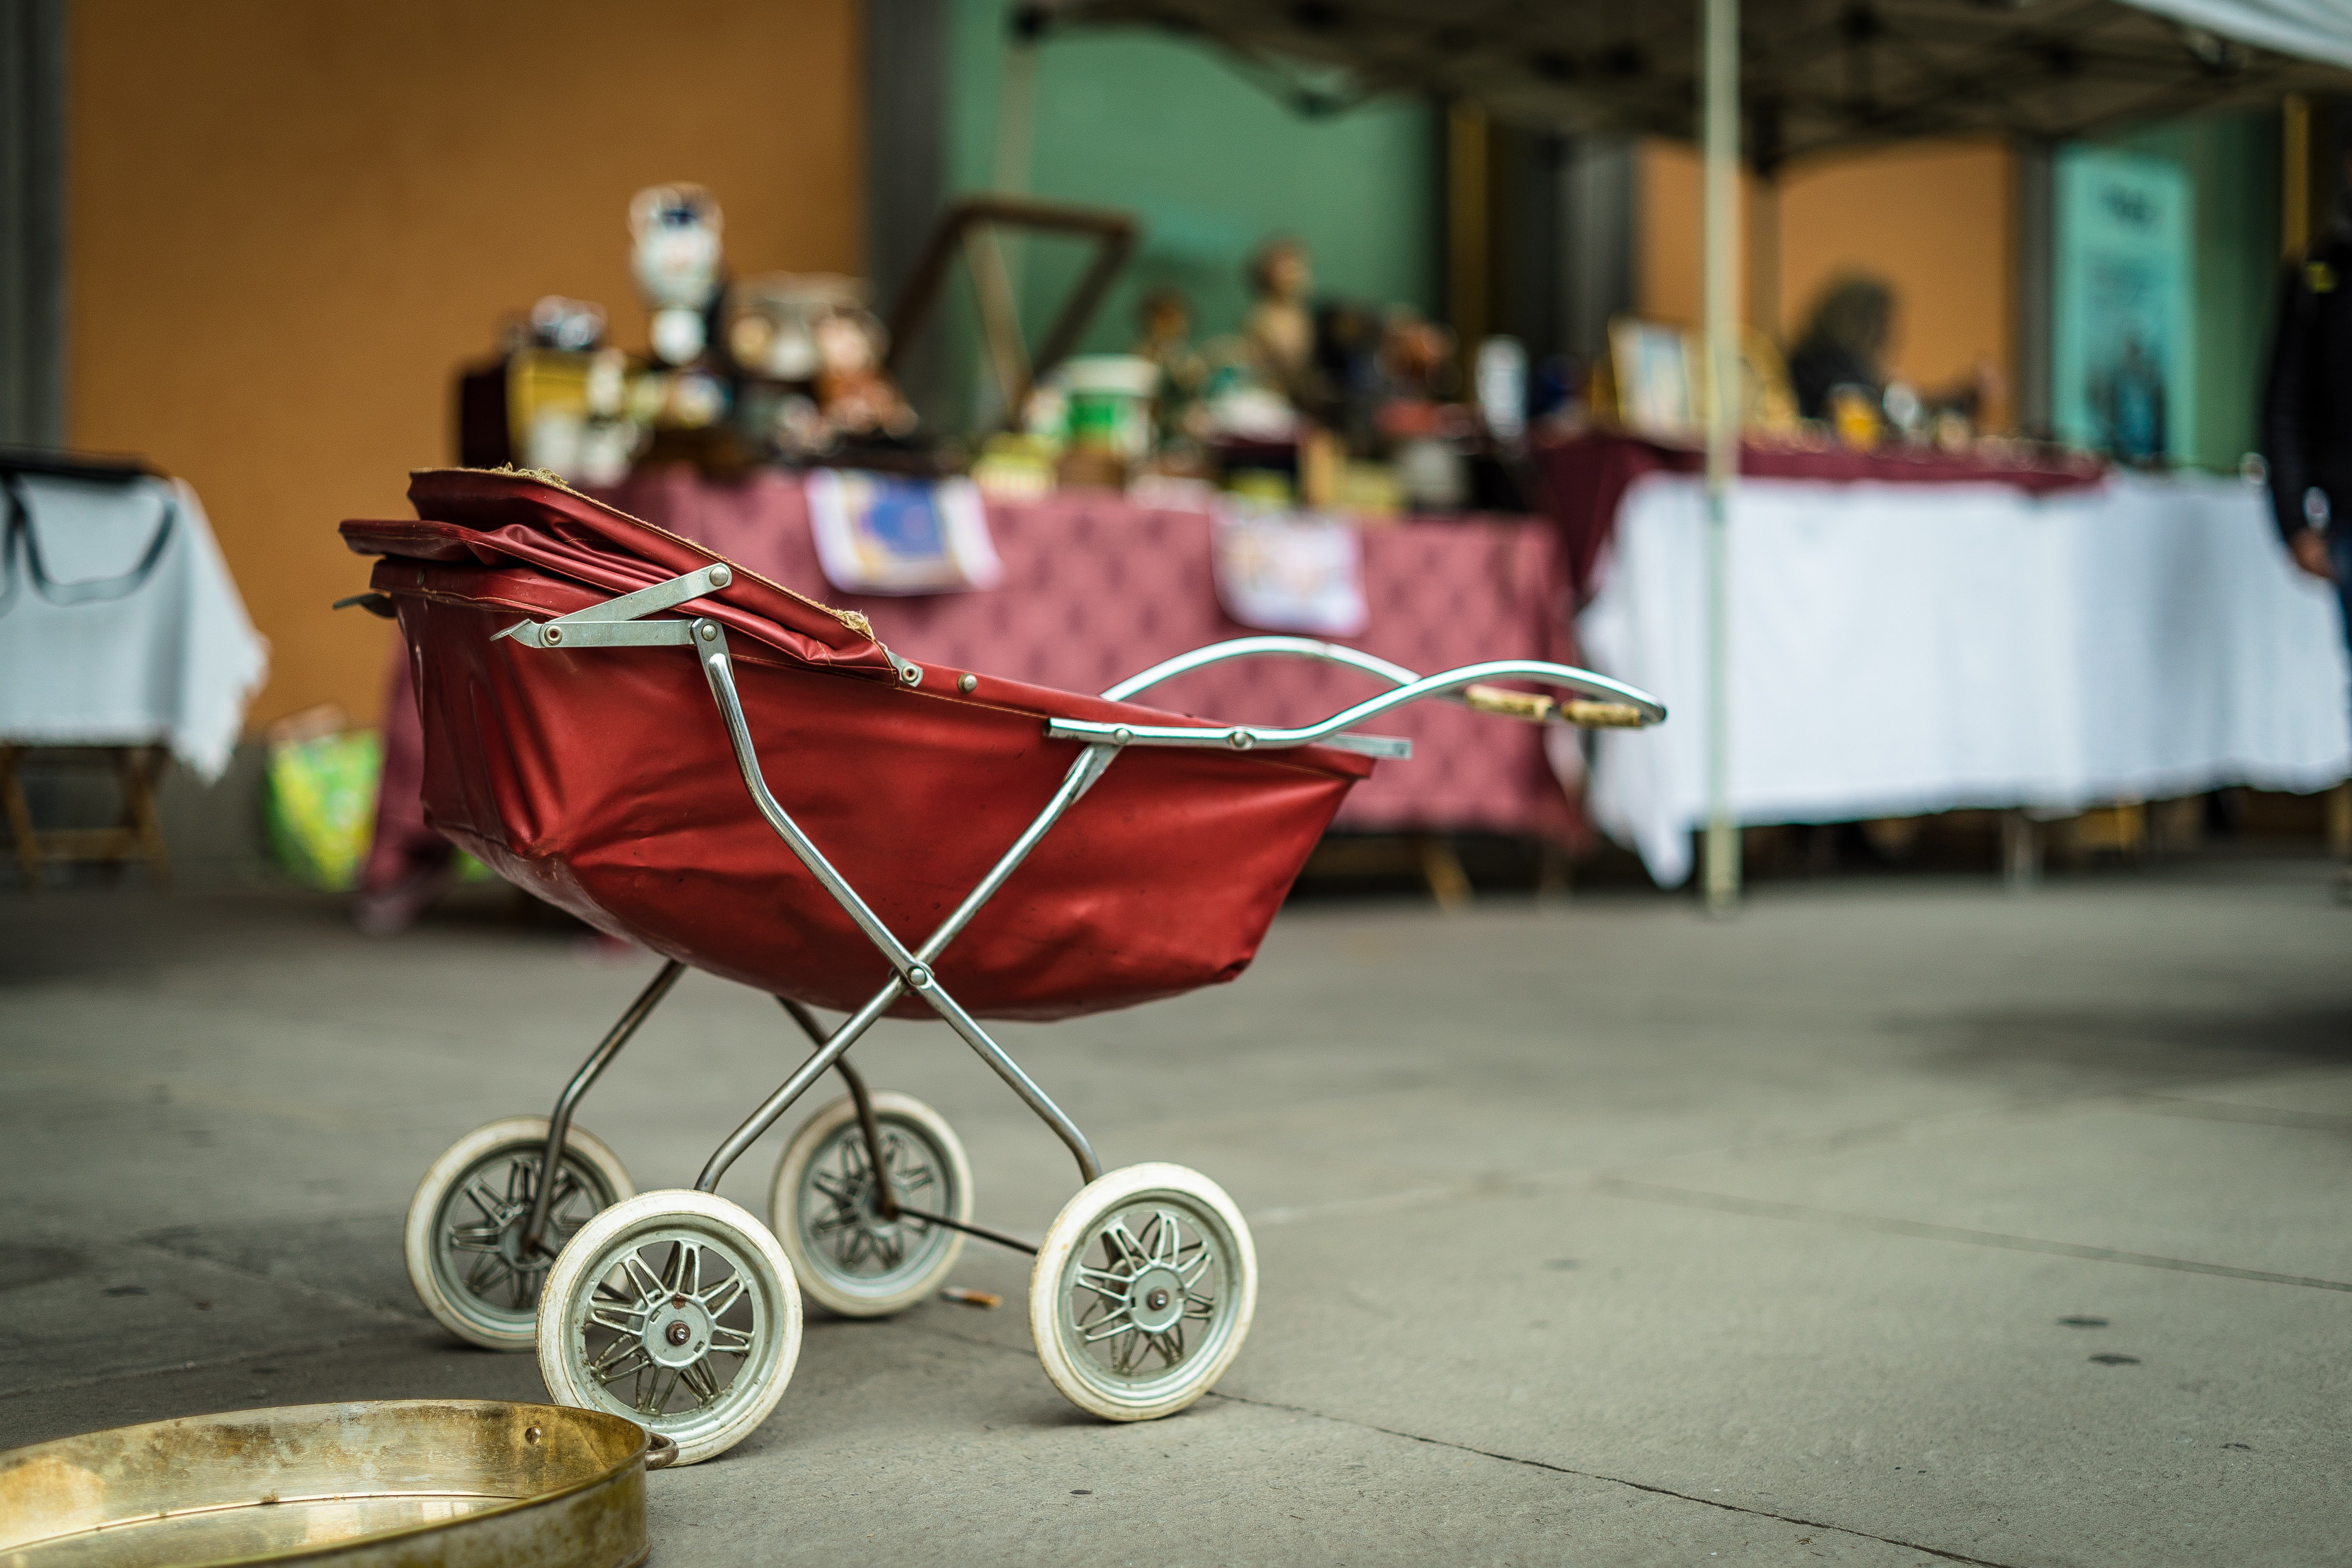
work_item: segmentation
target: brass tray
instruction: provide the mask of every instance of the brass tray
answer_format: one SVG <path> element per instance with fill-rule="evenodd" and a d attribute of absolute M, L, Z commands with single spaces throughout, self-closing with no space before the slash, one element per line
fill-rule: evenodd
<path fill-rule="evenodd" d="M 559 1406 L 483 1401 L 392 1401 L 252 1409 L 110 1429 L 0 1454 L 0 1568 L 193 1568 L 196 1565 L 331 1562 L 339 1568 L 630 1568 L 646 1558 L 645 1474 L 675 1456 L 675 1446 L 615 1415 Z"/>

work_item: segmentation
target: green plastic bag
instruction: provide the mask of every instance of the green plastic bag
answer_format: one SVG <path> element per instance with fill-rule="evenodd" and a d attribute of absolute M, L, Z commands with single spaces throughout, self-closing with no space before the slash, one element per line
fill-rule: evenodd
<path fill-rule="evenodd" d="M 269 753 L 265 813 L 268 840 L 280 865 L 298 880 L 319 889 L 340 891 L 353 889 L 372 842 L 382 757 L 380 738 L 374 731 L 353 731 L 272 744 Z"/>

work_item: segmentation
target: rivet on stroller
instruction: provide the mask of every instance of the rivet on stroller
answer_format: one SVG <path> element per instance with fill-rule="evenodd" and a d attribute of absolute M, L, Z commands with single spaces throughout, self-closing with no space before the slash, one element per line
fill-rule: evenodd
<path fill-rule="evenodd" d="M 1290 637 L 1251 637 L 1173 658 L 1091 699 L 908 659 L 878 643 L 862 616 L 826 608 L 677 535 L 520 473 L 443 470 L 417 474 L 409 493 L 423 521 L 343 523 L 351 548 L 377 557 L 368 607 L 396 616 L 407 643 L 425 737 L 425 806 L 434 826 L 512 881 L 668 961 L 565 1086 L 551 1116 L 503 1119 L 463 1138 L 430 1167 L 408 1212 L 406 1264 L 423 1302 L 452 1331 L 482 1346 L 535 1350 L 557 1400 L 632 1417 L 677 1441 L 684 1463 L 724 1451 L 772 1413 L 793 1371 L 804 1291 L 837 1313 L 866 1318 L 898 1311 L 937 1289 L 968 1235 L 1029 1249 L 972 1222 L 973 1179 L 955 1132 L 919 1100 L 868 1089 L 846 1053 L 881 1016 L 937 1017 L 971 1047 L 1069 1147 L 1084 1181 L 1034 1250 L 1028 1316 L 1048 1378 L 1080 1408 L 1114 1420 L 1151 1419 L 1192 1404 L 1233 1361 L 1250 1326 L 1257 1280 L 1250 1228 L 1225 1192 L 1197 1172 L 1161 1163 L 1103 1170 L 1087 1137 L 985 1030 L 982 1018 L 1059 1018 L 1136 1004 L 1237 977 L 1349 786 L 1408 746 L 1359 729 L 1404 703 L 1438 699 L 1536 722 L 1644 725 L 1665 716 L 1651 697 L 1582 670 L 1533 660 L 1499 660 L 1424 676 L 1349 648 Z M 582 1097 L 689 964 L 772 994 L 814 1046 L 810 1057 L 716 1149 L 690 1189 L 637 1193 L 619 1159 L 572 1119 Z M 1282 728 L 1190 719 L 1130 700 L 1167 679 L 1227 659 L 1299 657 L 1353 668 L 1389 689 L 1311 725 Z M 728 1168 L 828 1070 L 849 1089 L 793 1136 L 775 1172 L 768 1224 L 716 1193 Z"/>

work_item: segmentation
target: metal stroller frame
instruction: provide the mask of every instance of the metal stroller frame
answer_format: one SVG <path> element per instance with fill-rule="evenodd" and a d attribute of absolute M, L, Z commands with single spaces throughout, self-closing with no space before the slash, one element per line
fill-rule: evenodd
<path fill-rule="evenodd" d="M 895 973 L 871 999 L 826 1034 L 805 1007 L 788 998 L 778 999 L 814 1044 L 813 1054 L 719 1146 L 694 1182 L 695 1191 L 713 1194 L 729 1169 L 828 1068 L 840 1072 L 855 1100 L 868 1157 L 882 1169 L 883 1150 L 868 1089 L 845 1055 L 898 999 L 910 993 L 935 1011 L 1068 1147 L 1086 1184 L 1102 1175 L 1101 1164 L 1081 1130 L 942 986 L 931 966 L 1057 822 L 1130 746 L 1282 750 L 1318 743 L 1394 760 L 1411 756 L 1409 741 L 1353 733 L 1354 727 L 1415 701 L 1435 698 L 1522 720 L 1593 727 L 1636 727 L 1664 721 L 1664 706 L 1639 689 L 1567 666 L 1535 660 L 1486 661 L 1428 676 L 1346 647 L 1302 637 L 1265 635 L 1217 643 L 1166 660 L 1110 687 L 1103 698 L 1125 700 L 1179 675 L 1241 658 L 1286 657 L 1348 668 L 1389 683 L 1391 689 L 1306 726 L 1173 726 L 1048 719 L 1046 738 L 1084 742 L 1055 794 L 975 887 L 918 948 L 910 950 L 884 924 L 778 802 L 767 783 L 739 696 L 726 631 L 714 618 L 644 620 L 728 586 L 733 574 L 722 562 L 545 622 L 524 620 L 496 635 L 538 649 L 692 647 L 726 729 L 747 790 L 765 821 L 889 963 Z M 572 1118 L 582 1098 L 679 978 L 686 965 L 670 959 L 567 1082 L 551 1117 L 541 1171 L 560 1172 Z M 883 1181 L 877 1200 L 886 1218 L 904 1215 L 1029 1253 L 1038 1248 L 1000 1233 L 900 1204 Z M 556 1182 L 539 1181 L 521 1243 L 526 1263 L 545 1254 L 541 1238 Z M 1571 702 L 1485 684 L 1503 679 L 1546 684 L 1580 694 Z M 920 686 L 925 671 L 890 654 L 905 685 Z"/>

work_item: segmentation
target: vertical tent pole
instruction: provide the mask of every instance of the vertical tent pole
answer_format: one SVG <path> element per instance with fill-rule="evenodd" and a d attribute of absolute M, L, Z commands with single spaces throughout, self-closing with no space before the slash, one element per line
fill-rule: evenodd
<path fill-rule="evenodd" d="M 1702 88 L 1704 310 L 1706 427 L 1706 584 L 1707 675 L 1706 779 L 1707 806 L 1703 877 L 1707 910 L 1727 916 L 1738 900 L 1741 871 L 1740 840 L 1730 797 L 1731 677 L 1728 631 L 1729 510 L 1737 464 L 1742 385 L 1738 359 L 1737 271 L 1740 253 L 1738 208 L 1739 68 L 1738 0 L 1704 0 Z"/>

